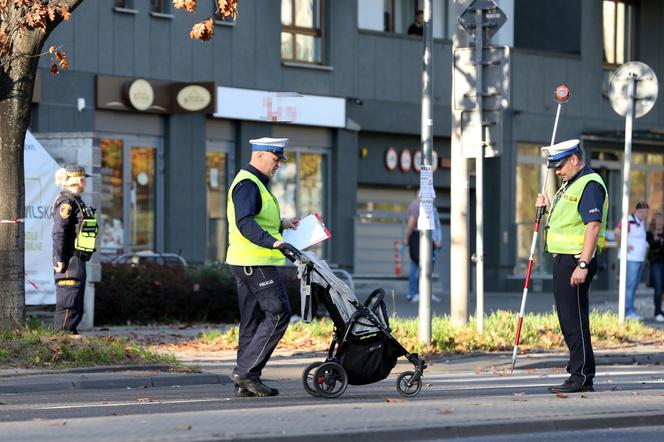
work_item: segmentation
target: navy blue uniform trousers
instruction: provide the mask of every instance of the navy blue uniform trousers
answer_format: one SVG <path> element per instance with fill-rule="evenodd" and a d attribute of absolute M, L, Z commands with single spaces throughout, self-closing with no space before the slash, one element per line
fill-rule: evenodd
<path fill-rule="evenodd" d="M 587 276 L 585 282 L 575 287 L 570 285 L 570 279 L 573 272 L 577 267 L 577 259 L 572 255 L 557 254 L 554 259 L 553 274 L 555 304 L 561 329 L 570 353 L 570 358 L 566 368 L 570 375 L 570 379 L 581 384 L 591 384 L 595 374 L 595 361 L 591 343 L 591 338 L 589 324 L 589 292 L 590 284 L 597 270 L 597 261 L 594 257 L 589 263 Z"/>
<path fill-rule="evenodd" d="M 239 342 L 235 372 L 243 378 L 259 379 L 263 369 L 286 330 L 290 321 L 291 309 L 285 288 L 282 282 L 280 270 L 274 266 L 235 266 L 231 265 L 230 268 L 237 281 L 240 316 L 240 323 Z"/>
<path fill-rule="evenodd" d="M 75 254 L 66 262 L 65 272 L 55 274 L 56 294 L 56 308 L 54 316 L 55 329 L 60 330 L 77 333 L 77 328 L 82 319 L 84 311 L 84 296 L 86 280 L 86 263 L 79 255 Z"/>

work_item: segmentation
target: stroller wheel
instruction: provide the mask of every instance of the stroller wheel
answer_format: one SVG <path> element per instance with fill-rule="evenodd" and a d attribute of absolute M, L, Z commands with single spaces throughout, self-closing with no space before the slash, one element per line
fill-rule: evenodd
<path fill-rule="evenodd" d="M 407 397 L 413 397 L 417 395 L 421 391 L 422 387 L 422 382 L 421 377 L 415 381 L 411 381 L 415 374 L 415 372 L 411 371 L 401 373 L 397 378 L 396 385 L 398 391 L 402 396 Z"/>
<path fill-rule="evenodd" d="M 343 394 L 347 387 L 348 383 L 348 377 L 345 369 L 339 364 L 335 362 L 325 362 L 318 367 L 314 374 L 314 386 L 321 397 L 328 398 L 335 398 Z"/>
<path fill-rule="evenodd" d="M 323 364 L 323 362 L 317 361 L 307 366 L 303 372 L 302 376 L 302 380 L 305 391 L 310 395 L 316 397 L 320 397 L 320 393 L 318 391 L 315 387 L 314 382 L 314 375 L 318 367 Z"/>

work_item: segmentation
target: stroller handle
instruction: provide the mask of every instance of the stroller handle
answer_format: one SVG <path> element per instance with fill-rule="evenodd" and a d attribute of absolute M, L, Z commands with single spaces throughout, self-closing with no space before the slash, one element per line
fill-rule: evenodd
<path fill-rule="evenodd" d="M 301 251 L 289 243 L 283 241 L 278 248 L 282 253 L 287 258 L 292 262 L 294 262 L 299 259 L 302 260 L 303 255 Z"/>

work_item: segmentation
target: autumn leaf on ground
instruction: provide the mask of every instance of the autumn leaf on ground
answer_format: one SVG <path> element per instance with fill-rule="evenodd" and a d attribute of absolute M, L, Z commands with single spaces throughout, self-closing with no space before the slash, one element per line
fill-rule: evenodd
<path fill-rule="evenodd" d="M 439 414 L 443 415 L 447 415 L 452 413 L 451 411 L 446 409 L 443 409 L 439 411 Z"/>
<path fill-rule="evenodd" d="M 192 428 L 192 426 L 190 425 L 179 425 L 174 428 L 177 430 L 191 430 Z"/>
<path fill-rule="evenodd" d="M 384 398 L 387 403 L 399 403 L 408 402 L 406 399 L 386 397 Z"/>
<path fill-rule="evenodd" d="M 140 403 L 145 403 L 152 402 L 152 399 L 149 397 L 141 397 L 136 399 L 136 401 Z"/>
<path fill-rule="evenodd" d="M 561 398 L 568 398 L 568 395 L 564 393 L 556 393 L 556 397 Z"/>

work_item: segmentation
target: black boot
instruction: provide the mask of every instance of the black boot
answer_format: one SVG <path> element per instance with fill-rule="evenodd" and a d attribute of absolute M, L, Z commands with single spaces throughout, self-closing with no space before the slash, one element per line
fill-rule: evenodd
<path fill-rule="evenodd" d="M 246 390 L 255 396 L 262 397 L 276 396 L 280 393 L 277 389 L 269 387 L 261 382 L 260 379 L 243 378 L 238 373 L 232 372 L 232 378 L 239 387 Z M 237 388 L 236 393 L 237 395 Z"/>
<path fill-rule="evenodd" d="M 563 384 L 557 386 L 553 386 L 548 388 L 549 392 L 554 393 L 565 393 L 588 392 L 593 392 L 594 390 L 592 381 L 589 381 L 584 384 L 577 381 L 571 379 L 567 379 Z"/>

